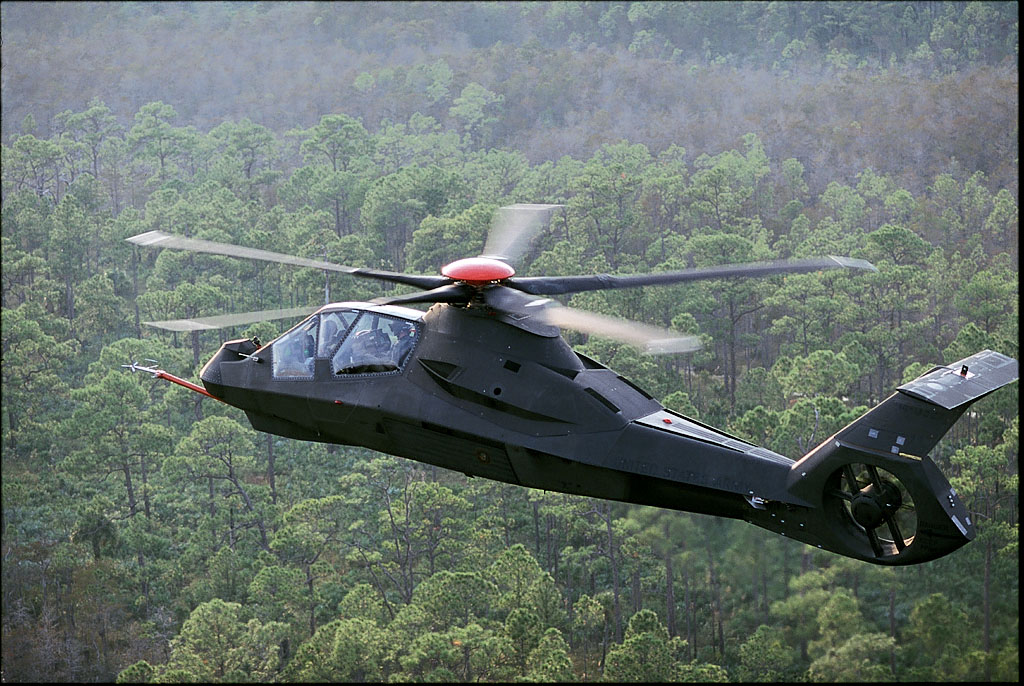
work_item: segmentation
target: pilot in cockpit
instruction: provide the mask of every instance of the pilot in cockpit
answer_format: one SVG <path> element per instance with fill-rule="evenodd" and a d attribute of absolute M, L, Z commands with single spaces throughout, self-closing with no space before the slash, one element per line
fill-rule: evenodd
<path fill-rule="evenodd" d="M 356 333 L 353 344 L 351 366 L 361 371 L 387 371 L 394 368 L 390 353 L 391 347 L 391 341 L 383 331 L 376 329 L 367 329 Z"/>
<path fill-rule="evenodd" d="M 395 338 L 391 353 L 392 359 L 396 366 L 402 367 L 408 354 L 415 345 L 415 328 L 411 322 L 391 321 L 389 325 L 392 333 Z"/>

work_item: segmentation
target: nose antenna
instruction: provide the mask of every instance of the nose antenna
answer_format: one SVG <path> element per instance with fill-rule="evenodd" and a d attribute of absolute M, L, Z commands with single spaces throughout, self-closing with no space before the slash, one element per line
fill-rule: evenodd
<path fill-rule="evenodd" d="M 147 366 L 139 365 L 135 360 L 131 360 L 129 364 L 124 364 L 120 367 L 128 369 L 133 372 L 144 372 L 152 374 L 155 378 L 163 371 L 156 368 L 158 361 L 150 358 L 145 358 L 145 361 L 151 363 L 152 366 Z"/>
<path fill-rule="evenodd" d="M 201 386 L 171 374 L 161 369 L 157 368 L 157 361 L 148 358 L 144 361 L 152 363 L 152 366 L 146 366 L 140 365 L 133 360 L 128 364 L 121 365 L 122 368 L 128 369 L 132 372 L 142 372 L 151 374 L 155 378 L 164 379 L 193 391 L 202 395 L 212 398 L 221 402 L 225 401 L 213 395 Z"/>

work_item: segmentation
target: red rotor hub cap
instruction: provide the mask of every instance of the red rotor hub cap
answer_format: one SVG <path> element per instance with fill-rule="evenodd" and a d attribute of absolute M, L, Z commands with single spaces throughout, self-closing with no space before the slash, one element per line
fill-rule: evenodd
<path fill-rule="evenodd" d="M 499 260 L 485 257 L 475 257 L 457 260 L 443 267 L 440 272 L 448 278 L 473 284 L 481 284 L 503 280 L 514 275 L 515 271 L 511 266 Z"/>

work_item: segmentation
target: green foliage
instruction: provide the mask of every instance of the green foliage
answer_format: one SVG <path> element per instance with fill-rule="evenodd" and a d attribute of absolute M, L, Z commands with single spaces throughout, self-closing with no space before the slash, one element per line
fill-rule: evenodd
<path fill-rule="evenodd" d="M 154 667 L 144 660 L 140 661 L 128 667 L 120 672 L 117 677 L 116 683 L 149 683 L 157 671 Z"/>
<path fill-rule="evenodd" d="M 246 681 L 267 681 L 277 670 L 280 658 L 279 641 L 285 626 L 272 622 L 264 624 L 255 619 L 245 620 L 243 607 L 236 603 L 226 603 L 219 599 L 214 599 L 197 607 L 183 625 L 176 639 L 172 641 L 170 658 L 165 669 L 151 681 L 170 680 L 223 683 Z"/>
<path fill-rule="evenodd" d="M 638 682 L 671 681 L 683 666 L 679 661 L 684 643 L 677 637 L 669 637 L 668 632 L 655 613 L 649 610 L 642 610 L 631 618 L 622 643 L 611 650 L 606 659 L 603 680 L 614 682 Z"/>
<path fill-rule="evenodd" d="M 457 215 L 450 217 L 441 217 L 429 216 L 423 219 L 419 228 L 412 233 L 412 240 L 408 247 L 408 258 L 409 268 L 419 273 L 438 272 L 442 266 L 470 254 L 478 254 L 483 251 L 486 235 L 496 208 L 493 204 L 478 204 Z"/>
<path fill-rule="evenodd" d="M 869 682 L 893 680 L 893 675 L 888 665 L 884 663 L 895 640 L 880 633 L 854 635 L 835 648 L 831 648 L 822 656 L 814 660 L 808 670 L 809 680 L 827 682 Z"/>
<path fill-rule="evenodd" d="M 493 92 L 478 83 L 471 82 L 462 89 L 460 96 L 453 100 L 453 104 L 449 111 L 450 115 L 461 123 L 468 139 L 475 145 L 486 147 L 491 140 L 493 126 L 499 121 L 500 109 L 504 96 Z"/>
<path fill-rule="evenodd" d="M 535 597 L 546 581 L 546 576 L 535 559 L 520 543 L 502 552 L 487 570 L 486 576 L 496 587 L 495 610 L 510 612 L 535 604 Z"/>
<path fill-rule="evenodd" d="M 858 369 L 847 360 L 843 352 L 836 353 L 831 350 L 817 350 L 804 357 L 796 358 L 790 362 L 780 359 L 776 364 L 781 366 L 776 373 L 783 391 L 788 398 L 803 397 L 814 398 L 825 395 L 844 395 L 858 375 Z M 786 369 L 785 373 L 780 372 L 782 368 Z"/>
<path fill-rule="evenodd" d="M 957 633 L 956 627 L 961 626 L 967 621 L 967 615 L 962 609 L 955 607 L 942 593 L 935 593 L 917 603 L 911 612 L 907 639 L 902 654 L 917 678 L 924 680 L 958 680 L 969 678 L 965 671 L 967 660 L 960 643 L 949 639 Z"/>
<path fill-rule="evenodd" d="M 569 682 L 575 679 L 569 652 L 569 648 L 558 629 L 552 627 L 546 630 L 536 646 L 530 653 L 526 661 L 527 671 L 519 680 L 537 682 Z"/>
<path fill-rule="evenodd" d="M 740 665 L 737 676 L 743 681 L 758 682 L 775 682 L 783 680 L 796 658 L 792 650 L 784 645 L 776 630 L 766 625 L 761 625 L 739 649 Z"/>

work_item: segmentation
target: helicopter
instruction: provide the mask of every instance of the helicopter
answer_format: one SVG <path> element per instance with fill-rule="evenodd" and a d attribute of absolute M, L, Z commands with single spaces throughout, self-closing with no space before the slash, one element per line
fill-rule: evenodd
<path fill-rule="evenodd" d="M 125 365 L 241 409 L 255 430 L 293 439 L 363 447 L 480 477 L 532 488 L 742 520 L 812 546 L 871 563 L 890 566 L 923 563 L 951 553 L 976 537 L 971 515 L 928 453 L 972 403 L 1019 378 L 1017 360 L 987 349 L 950 364 L 938 366 L 898 388 L 886 399 L 801 457 L 786 457 L 667 408 L 638 385 L 570 346 L 560 333 L 565 328 L 629 343 L 652 353 L 687 353 L 701 347 L 696 337 L 563 306 L 549 297 L 587 291 L 839 269 L 878 271 L 866 260 L 838 256 L 740 264 L 633 275 L 517 276 L 514 265 L 557 205 L 517 204 L 498 209 L 482 254 L 446 264 L 437 276 L 361 268 L 154 231 L 127 238 L 134 244 L 289 264 L 415 287 L 417 291 L 364 302 L 332 302 L 318 308 L 302 308 L 145 323 L 176 332 L 212 329 L 264 320 L 301 317 L 301 321 L 267 344 L 255 339 L 227 340 L 200 371 L 201 386 L 153 366 Z M 408 305 L 429 304 L 425 312 Z"/>

